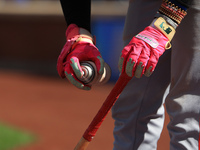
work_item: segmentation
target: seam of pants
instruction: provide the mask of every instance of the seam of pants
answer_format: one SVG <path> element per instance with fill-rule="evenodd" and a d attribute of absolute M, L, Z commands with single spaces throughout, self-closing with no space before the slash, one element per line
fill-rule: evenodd
<path fill-rule="evenodd" d="M 138 120 L 141 110 L 144 100 L 144 97 L 149 84 L 149 81 L 151 80 L 151 77 L 148 78 L 150 78 L 148 81 L 147 86 L 146 86 L 144 94 L 141 101 L 140 108 L 138 112 L 137 118 L 135 124 L 135 135 L 134 133 L 135 138 L 133 139 L 135 139 L 133 143 L 133 150 L 134 150 L 136 142 L 136 134 L 137 130 L 136 130 L 138 126 Z"/>

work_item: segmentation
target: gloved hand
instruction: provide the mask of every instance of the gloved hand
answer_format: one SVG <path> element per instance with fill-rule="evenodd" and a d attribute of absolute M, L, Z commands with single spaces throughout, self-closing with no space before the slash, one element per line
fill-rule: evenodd
<path fill-rule="evenodd" d="M 127 75 L 131 77 L 136 76 L 134 77 L 140 78 L 143 74 L 146 76 L 150 76 L 154 70 L 156 66 L 160 56 L 164 53 L 165 50 L 170 48 L 171 46 L 170 42 L 173 37 L 175 33 L 175 29 L 167 23 L 164 19 L 160 17 L 154 20 L 151 25 L 147 27 L 141 32 L 134 37 L 132 39 L 128 45 L 124 47 L 124 48 L 121 53 L 118 66 L 120 71 L 121 72 L 125 71 Z"/>
<path fill-rule="evenodd" d="M 97 48 L 93 43 L 94 43 L 93 39 L 90 33 L 86 30 L 82 28 L 80 28 L 76 25 L 74 24 L 70 24 L 72 25 L 69 25 L 66 31 L 66 37 L 67 41 L 62 50 L 57 62 L 57 70 L 60 77 L 64 78 L 66 77 L 72 84 L 78 88 L 85 90 L 90 90 L 91 86 L 85 84 L 79 80 L 77 79 L 81 79 L 83 75 L 83 70 L 81 69 L 80 62 L 83 61 L 91 61 L 95 63 L 97 70 L 98 74 L 103 74 L 104 65 L 104 61 L 102 58 L 100 53 Z"/>

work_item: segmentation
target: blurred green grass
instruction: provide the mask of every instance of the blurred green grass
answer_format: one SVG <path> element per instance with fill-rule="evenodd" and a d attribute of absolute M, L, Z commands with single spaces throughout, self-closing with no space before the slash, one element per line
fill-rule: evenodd
<path fill-rule="evenodd" d="M 21 130 L 14 127 L 11 127 L 11 126 L 0 123 L 0 150 L 10 150 L 17 147 L 24 146 L 25 146 L 34 142 L 35 140 L 36 142 L 36 137 L 32 134 Z"/>

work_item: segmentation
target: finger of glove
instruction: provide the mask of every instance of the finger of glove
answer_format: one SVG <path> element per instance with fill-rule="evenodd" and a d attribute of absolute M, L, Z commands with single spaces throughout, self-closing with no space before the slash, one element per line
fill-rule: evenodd
<path fill-rule="evenodd" d="M 136 78 L 138 78 L 142 77 L 142 75 L 144 71 L 144 67 L 143 62 L 139 62 L 136 67 L 135 74 L 134 74 Z"/>
<path fill-rule="evenodd" d="M 81 79 L 83 75 L 83 72 L 79 62 L 79 59 L 76 57 L 71 57 L 70 60 L 70 66 L 72 67 L 73 71 L 75 74 L 77 78 Z"/>
<path fill-rule="evenodd" d="M 86 54 L 89 60 L 90 60 L 95 63 L 96 69 L 97 67 L 97 72 L 101 75 L 103 74 L 104 70 L 104 61 L 99 51 L 96 46 L 93 45 L 91 46 L 92 45 L 88 46 L 88 49 L 87 47 L 85 48 L 89 50 Z"/>
<path fill-rule="evenodd" d="M 118 68 L 120 72 L 121 73 L 125 71 L 127 58 L 128 58 L 129 54 L 132 49 L 132 45 L 128 45 L 126 46 L 125 46 L 120 55 L 118 63 Z"/>
<path fill-rule="evenodd" d="M 134 45 L 132 50 L 129 55 L 127 59 L 126 67 L 126 71 L 125 69 L 127 75 L 131 77 L 133 77 L 135 73 L 136 67 L 136 65 L 138 61 L 138 59 L 140 55 L 143 48 L 141 45 Z"/>
<path fill-rule="evenodd" d="M 65 66 L 65 74 L 66 78 L 70 81 L 69 82 L 75 86 L 80 89 L 86 90 L 90 90 L 92 88 L 90 86 L 86 85 L 85 85 L 80 81 L 79 81 L 73 71 L 73 69 L 72 69 L 70 64 L 68 62 Z"/>
<path fill-rule="evenodd" d="M 135 72 L 135 77 L 137 78 L 141 78 L 144 73 L 145 69 L 149 59 L 150 55 L 150 51 L 149 47 L 148 47 L 144 45 L 142 46 L 144 46 L 138 59 L 138 61 Z"/>
<path fill-rule="evenodd" d="M 102 57 L 101 56 L 97 56 L 97 58 L 96 56 L 94 60 L 93 58 L 93 62 L 95 63 L 97 70 L 97 71 L 101 76 L 104 72 L 104 61 Z"/>
<path fill-rule="evenodd" d="M 147 65 L 144 73 L 145 76 L 149 77 L 153 72 L 154 71 L 157 64 L 158 63 L 159 55 L 152 51 L 151 52 L 150 57 Z"/>

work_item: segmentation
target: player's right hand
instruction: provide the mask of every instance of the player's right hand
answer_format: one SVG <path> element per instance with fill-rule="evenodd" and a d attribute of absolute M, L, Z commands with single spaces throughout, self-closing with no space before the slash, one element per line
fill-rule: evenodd
<path fill-rule="evenodd" d="M 132 39 L 128 45 L 124 47 L 124 48 L 121 53 L 118 66 L 120 71 L 121 72 L 125 72 L 129 77 L 133 77 L 134 76 L 138 78 L 140 78 L 143 74 L 148 77 L 152 74 L 158 62 L 159 58 L 164 52 L 165 50 L 170 48 L 171 46 L 170 42 L 173 37 L 175 33 L 175 29 L 167 23 L 164 19 L 160 17 L 161 18 L 156 18 L 151 25 L 147 27 L 141 32 L 132 38 Z"/>
<path fill-rule="evenodd" d="M 93 44 L 95 43 L 90 33 L 86 30 L 82 28 L 80 28 L 76 25 L 74 24 L 70 24 L 72 25 L 69 25 L 66 31 L 66 37 L 67 41 L 62 50 L 59 56 L 57 63 L 57 69 L 58 73 L 62 78 L 66 78 L 75 86 L 80 89 L 86 90 L 90 90 L 91 86 L 85 84 L 79 80 L 83 77 L 83 72 L 80 65 L 80 62 L 85 61 L 91 61 L 95 63 L 97 69 L 97 73 L 102 76 L 104 69 L 104 61 L 99 51 L 95 45 Z"/>

